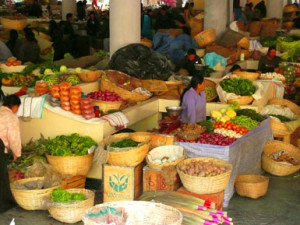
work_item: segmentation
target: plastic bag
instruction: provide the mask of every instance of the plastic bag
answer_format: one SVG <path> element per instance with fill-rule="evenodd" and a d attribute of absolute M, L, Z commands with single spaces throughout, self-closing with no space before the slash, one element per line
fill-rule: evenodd
<path fill-rule="evenodd" d="M 280 115 L 288 117 L 289 119 L 293 119 L 294 118 L 294 114 L 290 109 L 290 108 L 280 105 L 267 105 L 262 109 L 260 113 L 263 115 L 273 114 L 274 115 Z"/>

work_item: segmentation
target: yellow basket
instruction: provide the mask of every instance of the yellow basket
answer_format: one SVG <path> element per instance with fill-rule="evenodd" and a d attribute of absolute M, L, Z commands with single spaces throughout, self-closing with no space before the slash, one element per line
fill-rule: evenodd
<path fill-rule="evenodd" d="M 111 165 L 126 166 L 131 166 L 133 167 L 139 165 L 145 158 L 148 152 L 149 148 L 149 143 L 145 142 L 145 143 L 137 147 L 135 147 L 127 151 L 113 152 L 109 152 L 109 157 L 107 163 Z M 118 141 L 126 138 L 130 138 L 130 133 L 121 133 L 119 134 L 113 135 L 108 137 L 103 140 L 106 148 L 110 143 Z"/>
<path fill-rule="evenodd" d="M 289 135 L 292 133 L 286 125 L 285 123 L 277 121 L 278 120 L 272 119 L 270 120 L 270 124 L 274 137 Z"/>
<path fill-rule="evenodd" d="M 228 104 L 232 104 L 234 102 L 238 102 L 240 106 L 241 105 L 248 105 L 255 99 L 251 96 L 242 96 L 236 99 L 231 99 L 227 101 Z"/>
<path fill-rule="evenodd" d="M 213 81 L 208 79 L 204 79 L 205 86 L 210 87 L 214 89 L 216 89 L 216 83 Z M 210 102 L 214 100 L 214 99 L 218 97 L 217 91 L 215 95 L 215 96 L 212 97 L 208 99 L 206 99 L 206 102 Z"/>
<path fill-rule="evenodd" d="M 6 16 L 2 16 L 1 19 L 1 23 L 3 27 L 9 29 L 22 30 L 26 27 L 27 23 L 27 19 L 26 17 L 22 17 Z"/>
<path fill-rule="evenodd" d="M 200 157 L 198 158 L 194 158 L 186 159 L 177 165 L 177 170 L 183 185 L 187 190 L 193 193 L 200 194 L 211 194 L 223 191 L 226 187 L 229 181 L 232 170 L 232 165 L 229 163 L 225 161 L 213 158 L 204 157 Z M 202 161 L 206 162 L 211 161 L 216 164 L 226 166 L 229 170 L 226 172 L 222 174 L 216 176 L 208 177 L 201 177 L 193 176 L 186 174 L 178 168 L 183 164 L 187 164 L 192 161 Z"/>
<path fill-rule="evenodd" d="M 151 141 L 153 134 L 149 132 L 133 132 L 135 133 L 130 133 L 130 137 L 133 141 L 140 142 L 147 142 Z"/>
<path fill-rule="evenodd" d="M 57 171 L 64 175 L 68 175 L 73 176 L 79 175 L 86 176 L 90 169 L 92 165 L 94 153 L 90 154 L 89 154 L 81 156 L 54 156 L 46 154 L 47 161 L 48 161 L 50 165 L 54 167 Z"/>
<path fill-rule="evenodd" d="M 267 172 L 274 175 L 279 176 L 286 176 L 292 174 L 296 172 L 300 169 L 300 165 L 295 166 L 291 165 L 287 165 L 276 161 L 272 159 L 268 156 L 277 152 L 282 151 L 283 151 L 290 154 L 289 155 L 295 158 L 300 162 L 300 149 L 288 143 L 275 140 L 271 141 L 268 141 L 265 146 L 262 158 L 262 168 Z"/>
<path fill-rule="evenodd" d="M 216 34 L 214 29 L 212 28 L 205 30 L 195 36 L 194 37 L 193 39 L 195 40 L 200 48 L 203 48 L 212 43 L 216 40 Z"/>
<path fill-rule="evenodd" d="M 14 198 L 20 207 L 26 210 L 41 210 L 45 208 L 44 205 L 44 198 L 48 197 L 52 192 L 55 189 L 60 187 L 61 186 L 57 186 L 46 189 L 34 190 L 25 190 L 17 189 L 13 186 L 16 184 L 23 184 L 34 181 L 40 180 L 44 180 L 44 177 L 37 177 L 33 178 L 30 178 L 18 180 L 10 184 L 11 188 L 12 194 Z"/>
<path fill-rule="evenodd" d="M 108 101 L 94 100 L 93 103 L 94 106 L 99 106 L 99 110 L 101 110 L 105 113 L 106 113 L 111 110 L 119 110 L 121 106 L 122 102 L 123 101 L 114 101 L 116 102 Z"/>
<path fill-rule="evenodd" d="M 260 74 L 261 73 L 256 73 L 241 71 L 236 71 L 238 70 L 234 71 L 233 70 L 233 74 L 234 74 L 242 78 L 251 80 L 252 81 L 257 80 L 259 78 Z"/>
<path fill-rule="evenodd" d="M 95 195 L 93 191 L 85 189 L 68 189 L 67 191 L 71 193 L 81 193 L 85 195 L 86 200 L 69 204 L 60 203 L 56 204 L 54 203 L 49 206 L 48 210 L 50 215 L 55 219 L 61 222 L 66 223 L 76 223 L 82 220 L 82 218 L 85 214 L 86 210 L 87 210 L 94 206 L 94 201 Z"/>
<path fill-rule="evenodd" d="M 256 199 L 263 196 L 267 193 L 269 181 L 269 178 L 261 175 L 241 175 L 236 177 L 235 183 L 235 187 L 237 192 L 240 196 Z"/>
<path fill-rule="evenodd" d="M 273 98 L 268 101 L 268 105 L 280 105 L 285 106 L 291 109 L 292 112 L 297 115 L 300 115 L 300 107 L 296 104 L 288 100 L 280 98 Z"/>
<path fill-rule="evenodd" d="M 103 72 L 104 71 L 97 70 L 99 71 L 82 71 L 82 72 L 78 74 L 78 78 L 79 77 L 81 81 L 86 82 L 93 82 L 97 80 L 102 76 Z"/>

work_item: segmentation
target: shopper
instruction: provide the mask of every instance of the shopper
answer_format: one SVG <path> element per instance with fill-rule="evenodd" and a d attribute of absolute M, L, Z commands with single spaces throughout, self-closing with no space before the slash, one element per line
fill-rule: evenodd
<path fill-rule="evenodd" d="M 255 10 L 259 11 L 260 15 L 260 18 L 262 18 L 266 17 L 267 11 L 266 6 L 264 0 L 260 1 L 255 7 L 254 10 Z"/>
<path fill-rule="evenodd" d="M 33 3 L 30 8 L 29 12 L 29 16 L 33 17 L 37 17 L 37 18 L 41 17 L 43 13 L 42 10 L 41 6 L 38 2 L 38 0 L 34 0 Z"/>
<path fill-rule="evenodd" d="M 20 56 L 20 49 L 22 45 L 22 40 L 18 39 L 18 32 L 14 29 L 10 31 L 10 37 L 6 44 L 7 46 L 10 50 L 13 56 L 17 58 L 18 60 Z"/>
<path fill-rule="evenodd" d="M 4 96 L 4 95 L 1 89 L 1 82 L 0 85 L 0 99 L 3 104 L 0 108 L 0 213 L 4 212 L 15 206 L 16 204 L 13 197 L 11 192 L 9 179 L 7 167 L 8 163 L 8 152 L 11 151 L 15 162 L 21 155 L 21 143 L 19 123 L 18 116 L 17 118 L 16 114 L 21 103 L 19 96 L 15 95 Z"/>
<path fill-rule="evenodd" d="M 190 76 L 194 76 L 195 68 L 195 64 L 201 64 L 201 60 L 199 56 L 196 53 L 195 49 L 189 49 L 187 52 L 187 54 L 182 61 L 178 64 L 177 69 L 182 69 L 182 68 L 187 70 Z"/>
<path fill-rule="evenodd" d="M 95 12 L 92 11 L 89 16 L 89 18 L 87 22 L 86 28 L 89 39 L 89 41 L 90 45 L 94 46 L 96 41 L 97 35 L 100 30 L 100 25 L 97 19 L 96 18 Z"/>
<path fill-rule="evenodd" d="M 274 72 L 274 69 L 278 67 L 281 60 L 280 58 L 276 56 L 276 47 L 274 46 L 273 46 L 269 47 L 269 48 L 266 56 L 262 56 L 259 61 L 259 63 L 258 70 L 262 72 L 262 73 L 273 72 Z"/>
<path fill-rule="evenodd" d="M 25 63 L 38 63 L 41 61 L 40 54 L 40 48 L 38 44 L 34 34 L 32 30 L 28 28 L 26 29 L 25 30 L 25 38 L 21 47 L 20 48 L 20 58 L 18 58 L 22 61 L 23 65 Z"/>
<path fill-rule="evenodd" d="M 53 59 L 54 61 L 59 60 L 64 58 L 65 50 L 64 44 L 63 41 L 63 33 L 62 31 L 54 20 L 51 20 L 49 23 L 49 32 L 51 39 L 52 43 L 53 42 L 52 46 L 54 50 L 54 57 Z"/>
<path fill-rule="evenodd" d="M 204 77 L 199 75 L 193 77 L 190 85 L 183 93 L 181 99 L 181 105 L 183 109 L 181 116 L 181 121 L 184 123 L 197 123 L 206 120 L 206 105 L 205 88 Z"/>
<path fill-rule="evenodd" d="M 77 16 L 78 20 L 84 20 L 86 16 L 85 7 L 85 6 L 82 1 L 78 1 L 77 4 Z"/>
<path fill-rule="evenodd" d="M 13 56 L 10 50 L 4 42 L 0 41 L 0 62 L 4 62 L 9 58 Z"/>

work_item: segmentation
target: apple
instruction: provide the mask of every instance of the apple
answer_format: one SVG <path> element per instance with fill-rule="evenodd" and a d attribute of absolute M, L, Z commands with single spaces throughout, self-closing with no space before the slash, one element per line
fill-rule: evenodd
<path fill-rule="evenodd" d="M 67 71 L 67 67 L 64 65 L 63 64 L 60 68 L 60 72 L 62 73 Z"/>
<path fill-rule="evenodd" d="M 50 69 L 45 69 L 44 74 L 45 75 L 53 74 L 53 71 Z"/>
<path fill-rule="evenodd" d="M 78 66 L 75 70 L 76 73 L 80 73 L 82 70 L 83 69 L 79 67 Z"/>

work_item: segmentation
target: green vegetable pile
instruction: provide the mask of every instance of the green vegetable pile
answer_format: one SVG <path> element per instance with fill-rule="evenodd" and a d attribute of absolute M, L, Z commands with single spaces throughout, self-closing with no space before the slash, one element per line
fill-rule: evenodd
<path fill-rule="evenodd" d="M 269 114 L 269 116 L 276 117 L 277 118 L 282 122 L 288 122 L 292 121 L 292 120 L 285 116 L 272 114 Z"/>
<path fill-rule="evenodd" d="M 221 86 L 223 90 L 229 93 L 233 93 L 242 96 L 250 96 L 254 94 L 256 90 L 256 88 L 251 81 L 247 79 L 230 78 L 228 79 L 223 79 L 220 83 Z"/>
<path fill-rule="evenodd" d="M 61 67 L 56 65 L 51 61 L 45 61 L 45 62 L 38 64 L 30 64 L 24 68 L 24 70 L 22 72 L 23 75 L 27 75 L 32 73 L 32 71 L 39 68 L 40 69 L 40 73 L 43 74 L 46 69 L 50 69 L 54 72 L 58 72 L 60 68 Z"/>
<path fill-rule="evenodd" d="M 258 122 L 262 122 L 265 118 L 254 110 L 252 109 L 241 109 L 237 111 L 236 110 L 237 116 L 239 116 L 243 115 L 248 117 Z"/>
<path fill-rule="evenodd" d="M 110 147 L 115 148 L 123 148 L 134 147 L 138 146 L 139 143 L 134 141 L 131 139 L 124 139 L 117 142 L 114 142 L 110 144 Z"/>
<path fill-rule="evenodd" d="M 210 99 L 216 97 L 217 95 L 216 89 L 211 87 L 205 87 L 205 93 L 206 99 Z"/>
<path fill-rule="evenodd" d="M 212 122 L 207 120 L 208 121 L 203 121 L 199 123 L 197 123 L 203 127 L 206 127 L 206 132 L 210 133 L 214 131 L 214 126 Z"/>
<path fill-rule="evenodd" d="M 73 133 L 73 134 L 66 136 L 68 135 L 61 135 L 47 141 L 46 146 L 47 153 L 54 156 L 80 156 L 88 154 L 88 149 L 92 147 L 93 146 L 97 146 L 97 143 L 91 138 L 87 136 L 81 136 L 77 133 Z"/>
<path fill-rule="evenodd" d="M 67 191 L 60 188 L 56 188 L 58 189 L 54 189 L 50 196 L 51 200 L 58 203 L 67 203 L 78 202 L 82 201 L 86 199 L 84 195 L 85 194 L 79 193 L 71 193 Z"/>
<path fill-rule="evenodd" d="M 251 130 L 257 127 L 259 123 L 257 121 L 253 120 L 250 117 L 242 115 L 241 116 L 237 116 L 231 119 L 232 122 L 240 126 L 249 129 L 247 130 Z"/>

